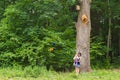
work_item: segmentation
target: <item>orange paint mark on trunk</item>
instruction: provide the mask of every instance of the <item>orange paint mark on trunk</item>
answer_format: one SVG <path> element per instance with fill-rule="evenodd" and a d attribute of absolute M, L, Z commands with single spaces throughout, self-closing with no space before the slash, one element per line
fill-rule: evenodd
<path fill-rule="evenodd" d="M 84 14 L 82 16 L 82 23 L 87 24 L 88 20 L 87 16 Z"/>

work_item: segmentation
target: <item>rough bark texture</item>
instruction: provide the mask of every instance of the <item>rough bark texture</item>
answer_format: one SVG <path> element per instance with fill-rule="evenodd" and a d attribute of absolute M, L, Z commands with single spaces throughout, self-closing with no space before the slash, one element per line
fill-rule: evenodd
<path fill-rule="evenodd" d="M 80 68 L 81 72 L 87 72 L 91 70 L 90 65 L 90 51 L 89 53 L 90 45 L 90 34 L 91 28 L 90 13 L 90 0 L 82 0 L 80 4 L 81 8 L 78 15 L 78 20 L 76 24 L 75 24 L 77 32 L 76 41 L 76 53 L 81 52 L 82 55 L 81 66 Z M 83 14 L 84 15 L 86 15 L 87 19 L 87 20 L 82 19 Z M 88 22 L 83 22 L 86 21 Z"/>

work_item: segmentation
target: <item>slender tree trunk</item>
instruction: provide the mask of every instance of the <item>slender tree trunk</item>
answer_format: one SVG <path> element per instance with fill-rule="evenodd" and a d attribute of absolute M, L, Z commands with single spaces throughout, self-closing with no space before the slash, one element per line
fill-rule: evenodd
<path fill-rule="evenodd" d="M 118 43 L 119 49 L 119 57 L 120 55 L 120 29 L 119 32 L 119 45 Z"/>
<path fill-rule="evenodd" d="M 82 72 L 87 72 L 91 70 L 90 63 L 90 50 L 89 52 L 90 46 L 90 34 L 91 28 L 90 13 L 90 0 L 79 0 L 81 1 L 80 4 L 81 9 L 80 10 L 78 16 L 78 20 L 76 24 L 77 35 L 76 36 L 76 53 L 81 52 L 82 57 L 81 61 L 81 65 L 80 70 Z"/>
<path fill-rule="evenodd" d="M 107 47 L 107 53 L 106 58 L 109 58 L 109 54 L 111 47 L 111 11 L 110 4 L 109 0 L 108 1 L 108 7 L 109 19 L 109 25 L 108 34 Z"/>
<path fill-rule="evenodd" d="M 109 18 L 109 25 L 108 34 L 107 47 L 107 53 L 106 58 L 109 58 L 109 53 L 111 46 L 111 18 Z"/>

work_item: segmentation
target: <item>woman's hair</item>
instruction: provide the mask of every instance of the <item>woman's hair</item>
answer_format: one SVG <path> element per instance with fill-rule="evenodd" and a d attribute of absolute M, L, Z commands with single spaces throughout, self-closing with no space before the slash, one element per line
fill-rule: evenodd
<path fill-rule="evenodd" d="M 77 53 L 80 54 L 81 57 L 81 52 L 79 52 Z"/>

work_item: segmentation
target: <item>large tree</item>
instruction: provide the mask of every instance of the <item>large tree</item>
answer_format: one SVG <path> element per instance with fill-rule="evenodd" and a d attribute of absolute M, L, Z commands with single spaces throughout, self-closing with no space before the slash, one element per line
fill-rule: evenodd
<path fill-rule="evenodd" d="M 86 72 L 90 71 L 91 67 L 90 69 L 90 50 L 89 52 L 90 46 L 90 35 L 91 27 L 90 12 L 90 2 L 91 4 L 90 0 L 79 0 L 80 11 L 79 9 L 76 10 L 79 10 L 78 19 L 77 23 L 75 24 L 77 32 L 76 39 L 76 53 L 81 52 L 82 56 L 81 65 L 80 70 L 81 68 L 81 72 Z"/>

